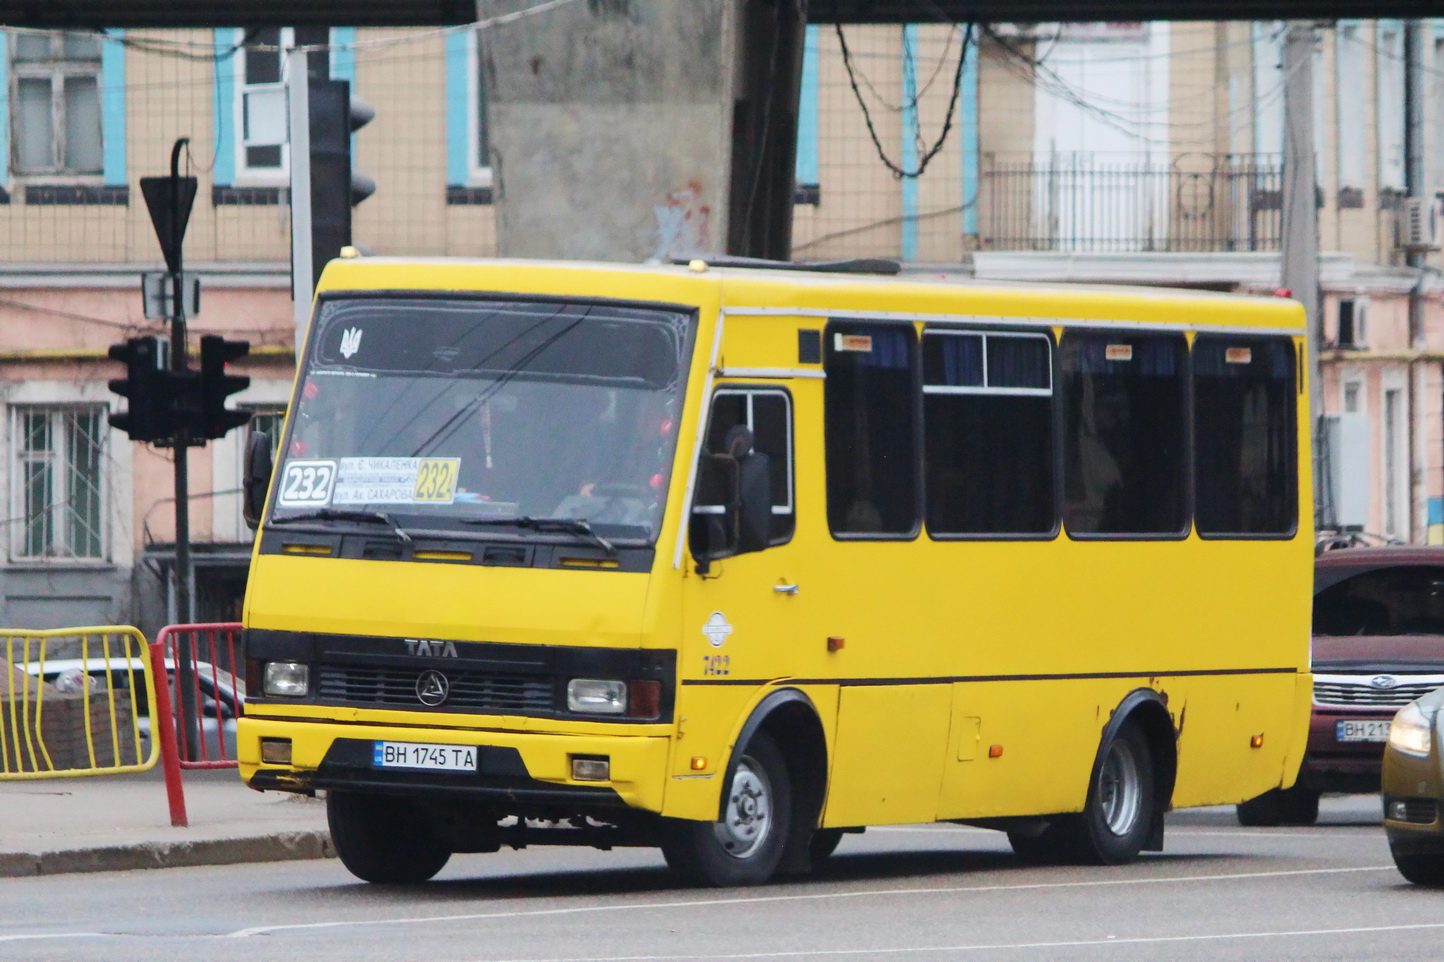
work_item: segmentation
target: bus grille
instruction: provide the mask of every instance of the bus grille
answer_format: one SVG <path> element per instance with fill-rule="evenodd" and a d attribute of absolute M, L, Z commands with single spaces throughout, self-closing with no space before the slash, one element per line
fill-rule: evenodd
<path fill-rule="evenodd" d="M 555 710 L 554 683 L 550 674 L 454 668 L 448 665 L 444 671 L 449 685 L 449 695 L 439 710 L 508 713 L 549 713 Z M 375 705 L 416 709 L 424 707 L 417 696 L 417 680 L 424 669 L 363 665 L 322 665 L 317 667 L 317 697 L 322 700 L 363 705 Z"/>
<path fill-rule="evenodd" d="M 1404 683 L 1391 688 L 1375 688 L 1369 684 L 1369 677 L 1362 677 L 1356 682 L 1322 681 L 1315 679 L 1313 699 L 1316 704 L 1329 707 L 1388 708 L 1399 708 L 1440 686 L 1440 682 L 1433 680 L 1421 683 Z"/>

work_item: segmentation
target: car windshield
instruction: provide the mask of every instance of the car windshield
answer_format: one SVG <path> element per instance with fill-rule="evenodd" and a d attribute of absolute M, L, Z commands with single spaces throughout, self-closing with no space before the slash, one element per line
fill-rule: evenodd
<path fill-rule="evenodd" d="M 324 299 L 278 473 L 273 522 L 337 519 L 389 526 L 403 540 L 414 527 L 480 532 L 479 522 L 529 532 L 573 530 L 539 520 L 574 519 L 613 541 L 650 542 L 657 536 L 672 462 L 694 315 L 690 310 L 596 303 L 373 295 Z"/>
<path fill-rule="evenodd" d="M 1330 586 L 1317 594 L 1314 601 L 1313 632 L 1317 635 L 1341 636 L 1360 635 L 1444 635 L 1444 567 L 1425 565 L 1401 565 L 1362 572 Z"/>

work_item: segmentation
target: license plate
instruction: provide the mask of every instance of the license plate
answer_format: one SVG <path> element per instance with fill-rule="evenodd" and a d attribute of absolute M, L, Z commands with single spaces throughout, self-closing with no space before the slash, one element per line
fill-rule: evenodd
<path fill-rule="evenodd" d="M 1387 742 L 1390 725 L 1390 720 L 1372 720 L 1340 720 L 1336 722 L 1336 740 L 1340 742 Z"/>
<path fill-rule="evenodd" d="M 475 771 L 477 767 L 475 746 L 464 746 L 440 744 L 404 743 L 376 741 L 373 747 L 373 766 L 378 767 L 455 771 Z"/>

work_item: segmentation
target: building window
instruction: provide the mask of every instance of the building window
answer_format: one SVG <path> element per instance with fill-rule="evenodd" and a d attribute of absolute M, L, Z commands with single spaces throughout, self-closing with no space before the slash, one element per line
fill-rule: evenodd
<path fill-rule="evenodd" d="M 489 108 L 482 41 L 479 30 L 448 34 L 446 51 L 447 202 L 454 205 L 491 204 L 493 178 L 490 160 Z"/>
<path fill-rule="evenodd" d="M 1402 20 L 1380 20 L 1377 26 L 1375 68 L 1379 186 L 1383 191 L 1404 191 L 1405 175 L 1404 44 Z"/>
<path fill-rule="evenodd" d="M 825 337 L 824 424 L 828 523 L 834 535 L 882 538 L 913 537 L 918 529 L 919 511 L 918 457 L 919 423 L 916 387 L 916 335 L 912 326 L 837 322 L 828 325 Z"/>
<path fill-rule="evenodd" d="M 1408 540 L 1406 505 L 1408 496 L 1404 438 L 1405 434 L 1403 394 L 1402 389 L 1387 389 L 1384 393 L 1384 534 L 1396 540 Z"/>
<path fill-rule="evenodd" d="M 101 175 L 104 171 L 101 83 L 102 38 L 95 34 L 26 32 L 10 37 L 10 74 L 12 169 L 18 175 L 44 176 Z"/>
<path fill-rule="evenodd" d="M 16 560 L 79 559 L 99 560 L 105 556 L 103 513 L 103 448 L 108 429 L 103 407 L 15 407 L 12 428 L 15 456 L 13 464 L 13 513 L 18 522 L 13 526 L 12 557 Z"/>
<path fill-rule="evenodd" d="M 287 97 L 284 66 L 287 49 L 298 45 L 325 47 L 331 39 L 326 28 L 271 28 L 251 31 L 244 49 L 233 58 L 236 65 L 237 157 L 237 181 L 264 184 L 279 183 L 288 176 L 289 164 Z M 308 69 L 315 74 L 329 78 L 329 51 L 322 49 L 308 53 Z"/>
<path fill-rule="evenodd" d="M 1056 526 L 1053 437 L 1052 342 L 1048 335 L 934 330 L 923 335 L 924 457 L 927 527 L 933 537 L 965 535 L 1049 535 Z"/>
<path fill-rule="evenodd" d="M 1071 536 L 1183 535 L 1187 528 L 1185 493 L 1185 375 L 1187 344 L 1180 334 L 1068 333 L 1063 338 L 1059 351 L 1063 416 L 1064 521 Z"/>

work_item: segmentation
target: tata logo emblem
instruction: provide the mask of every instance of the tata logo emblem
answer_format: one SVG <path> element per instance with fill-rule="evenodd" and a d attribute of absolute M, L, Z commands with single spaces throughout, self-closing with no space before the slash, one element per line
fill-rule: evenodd
<path fill-rule="evenodd" d="M 418 699 L 424 706 L 435 707 L 442 705 L 447 699 L 449 695 L 449 682 L 445 675 L 433 669 L 427 669 L 418 677 L 415 688 Z"/>
<path fill-rule="evenodd" d="M 349 359 L 358 352 L 363 332 L 358 328 L 349 328 L 342 333 L 340 348 L 340 352 L 344 358 Z"/>
<path fill-rule="evenodd" d="M 1373 677 L 1369 682 L 1370 686 L 1376 689 L 1393 689 L 1399 685 L 1399 680 L 1394 676 L 1385 674 L 1381 674 Z"/>
<path fill-rule="evenodd" d="M 416 656 L 458 658 L 458 653 L 453 641 L 435 641 L 412 639 L 404 639 L 408 654 Z"/>

